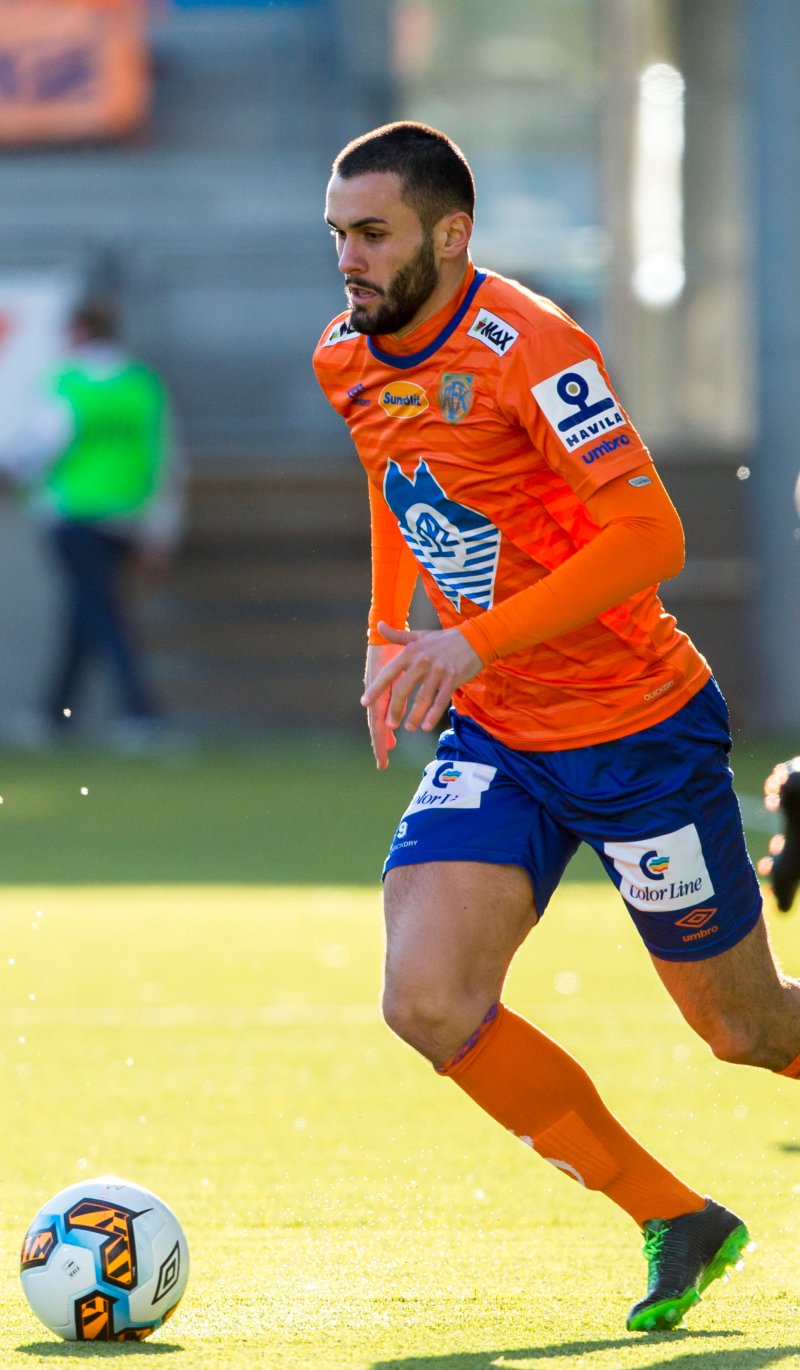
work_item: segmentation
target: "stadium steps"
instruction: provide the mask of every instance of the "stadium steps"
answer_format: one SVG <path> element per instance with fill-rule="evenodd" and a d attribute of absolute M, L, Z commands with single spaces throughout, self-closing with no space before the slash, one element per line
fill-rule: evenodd
<path fill-rule="evenodd" d="M 337 729 L 353 732 L 364 727 L 358 699 L 363 669 L 366 615 L 369 598 L 369 525 L 364 477 L 354 468 L 316 473 L 203 473 L 193 478 L 186 538 L 177 565 L 157 592 L 146 595 L 142 605 L 143 625 L 161 696 L 174 719 L 212 732 Z"/>

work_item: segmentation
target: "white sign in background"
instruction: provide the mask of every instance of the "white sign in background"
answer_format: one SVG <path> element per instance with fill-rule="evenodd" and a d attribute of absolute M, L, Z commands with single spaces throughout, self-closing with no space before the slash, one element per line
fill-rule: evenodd
<path fill-rule="evenodd" d="M 26 412 L 40 394 L 47 375 L 63 355 L 66 341 L 66 328 L 70 313 L 80 297 L 81 282 L 76 274 L 60 272 L 0 273 L 0 460 L 9 454 L 15 432 L 23 422 Z"/>

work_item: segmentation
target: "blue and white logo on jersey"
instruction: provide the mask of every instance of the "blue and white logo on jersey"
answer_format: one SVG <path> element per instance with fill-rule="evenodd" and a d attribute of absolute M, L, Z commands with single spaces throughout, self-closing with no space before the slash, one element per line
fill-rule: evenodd
<path fill-rule="evenodd" d="M 547 420 L 568 450 L 577 450 L 588 442 L 604 436 L 607 432 L 625 424 L 626 420 L 596 363 L 590 359 L 585 359 L 532 387 L 532 393 Z"/>
<path fill-rule="evenodd" d="M 425 461 L 421 458 L 412 478 L 407 478 L 395 462 L 389 460 L 384 481 L 384 496 L 397 520 L 406 542 L 422 566 L 431 574 L 440 589 L 460 612 L 462 595 L 486 610 L 491 608 L 501 540 L 501 531 L 482 514 L 450 499 L 431 473 Z"/>

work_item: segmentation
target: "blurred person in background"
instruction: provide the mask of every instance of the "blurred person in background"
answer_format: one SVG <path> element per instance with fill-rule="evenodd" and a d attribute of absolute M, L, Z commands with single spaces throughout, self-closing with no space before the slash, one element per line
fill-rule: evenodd
<path fill-rule="evenodd" d="M 150 573 L 160 573 L 170 564 L 183 522 L 184 488 L 182 464 L 175 449 L 170 401 L 160 377 L 122 348 L 115 309 L 104 302 L 89 302 L 75 309 L 69 323 L 67 354 L 24 417 L 2 463 L 7 474 L 25 490 L 29 509 L 46 536 L 63 588 L 64 612 L 59 644 L 40 709 L 17 719 L 11 740 L 40 746 L 64 736 L 76 721 L 81 691 L 92 663 L 101 662 L 110 670 L 119 710 L 108 739 L 121 750 L 136 750 L 164 736 L 162 715 L 147 674 L 131 619 L 127 575 L 134 565 Z"/>

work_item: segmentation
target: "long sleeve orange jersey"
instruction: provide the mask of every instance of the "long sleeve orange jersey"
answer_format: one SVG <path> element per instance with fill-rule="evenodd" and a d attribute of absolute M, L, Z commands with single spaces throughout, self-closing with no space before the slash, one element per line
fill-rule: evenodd
<path fill-rule="evenodd" d="M 484 663 L 484 670 L 454 693 L 453 705 L 511 748 L 553 750 L 607 741 L 653 725 L 675 712 L 709 679 L 709 666 L 659 602 L 655 580 L 676 572 L 682 560 L 681 528 L 643 444 L 615 395 L 596 344 L 554 304 L 512 281 L 470 267 L 459 291 L 441 312 L 401 340 L 358 334 L 343 313 L 324 332 L 313 357 L 317 378 L 330 402 L 346 421 L 369 479 L 373 543 L 373 595 L 369 639 L 377 642 L 380 619 L 402 628 L 418 574 L 445 628 L 459 626 Z"/>

